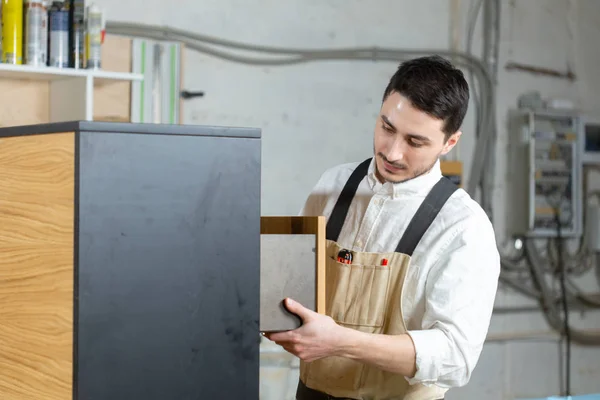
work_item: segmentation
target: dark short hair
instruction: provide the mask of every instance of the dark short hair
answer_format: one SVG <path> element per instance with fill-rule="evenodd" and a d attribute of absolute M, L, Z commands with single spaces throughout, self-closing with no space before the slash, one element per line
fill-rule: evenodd
<path fill-rule="evenodd" d="M 414 59 L 401 63 L 389 82 L 383 97 L 384 101 L 392 92 L 397 92 L 410 100 L 414 107 L 434 117 L 444 121 L 443 129 L 446 139 L 460 129 L 467 111 L 469 100 L 469 88 L 462 71 L 453 66 L 449 61 L 439 56 L 435 55 Z"/>

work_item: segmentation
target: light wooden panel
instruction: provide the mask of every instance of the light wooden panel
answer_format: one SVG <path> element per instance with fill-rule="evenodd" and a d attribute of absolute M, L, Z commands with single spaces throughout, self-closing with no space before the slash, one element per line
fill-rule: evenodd
<path fill-rule="evenodd" d="M 102 86 L 95 86 L 94 93 L 94 120 L 99 121 L 106 121 L 129 122 L 130 118 L 131 90 L 131 83 L 126 81 L 104 83 Z M 102 69 L 107 71 L 118 72 L 131 72 L 132 64 L 132 42 L 130 38 L 123 37 L 115 35 L 106 35 L 102 50 Z"/>
<path fill-rule="evenodd" d="M 326 262 L 325 217 L 286 216 L 263 216 L 261 219 L 261 235 L 309 235 L 313 236 L 312 243 L 315 247 L 315 261 L 310 265 L 305 266 L 297 264 L 296 268 L 307 268 L 306 273 L 314 273 L 314 279 L 310 280 L 314 282 L 315 300 L 315 311 L 324 314 L 326 310 Z M 303 282 L 286 282 L 291 278 L 296 279 L 298 271 L 286 271 L 285 268 L 294 268 L 294 264 L 290 263 L 285 267 L 282 261 L 282 268 L 277 277 L 272 279 L 281 279 L 281 286 L 294 284 L 296 289 L 301 286 Z M 273 254 L 272 257 L 282 257 L 282 260 L 289 261 L 293 254 L 287 246 L 294 243 L 286 243 L 282 242 L 281 250 L 282 254 Z M 293 286 L 289 286 L 291 291 Z M 287 250 L 289 254 L 285 253 Z"/>
<path fill-rule="evenodd" d="M 463 167 L 462 162 L 458 161 L 441 161 L 440 164 L 441 171 L 443 175 L 448 177 L 452 177 L 452 179 L 455 183 L 460 182 L 459 186 L 462 187 Z"/>
<path fill-rule="evenodd" d="M 16 126 L 50 122 L 50 82 L 42 80 L 20 80 L 0 79 L 0 126 Z M 129 122 L 131 117 L 131 81 L 113 81 L 103 80 L 102 84 L 96 84 L 94 90 L 94 120 L 103 121 Z M 132 39 L 116 35 L 106 35 L 102 50 L 102 69 L 107 71 L 122 72 L 131 72 L 132 66 Z M 180 116 L 179 123 L 183 122 L 183 113 L 184 101 L 180 98 Z M 181 75 L 183 83 L 184 48 L 182 45 Z M 83 99 L 85 93 L 82 88 L 80 94 Z"/>
<path fill-rule="evenodd" d="M 0 127 L 9 126 L 45 123 L 49 121 L 49 83 L 46 81 L 35 81 L 0 79 Z"/>
<path fill-rule="evenodd" d="M 73 121 L 85 119 L 87 107 L 87 99 L 85 95 L 86 91 L 86 78 L 71 78 L 69 79 L 55 80 L 50 82 L 49 111 L 49 122 L 54 122 Z"/>
<path fill-rule="evenodd" d="M 0 400 L 63 400 L 72 399 L 73 344 L 74 224 L 74 132 L 6 138 L 0 138 L 0 371 Z"/>

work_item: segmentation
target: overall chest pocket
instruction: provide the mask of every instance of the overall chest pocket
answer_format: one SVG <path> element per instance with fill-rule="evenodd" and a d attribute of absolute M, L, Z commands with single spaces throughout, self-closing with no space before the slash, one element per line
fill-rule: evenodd
<path fill-rule="evenodd" d="M 388 298 L 389 285 L 391 276 L 389 266 L 383 266 L 357 263 L 345 264 L 340 262 L 328 255 L 327 262 L 327 296 L 328 314 L 338 323 L 352 326 L 381 327 L 385 320 Z"/>

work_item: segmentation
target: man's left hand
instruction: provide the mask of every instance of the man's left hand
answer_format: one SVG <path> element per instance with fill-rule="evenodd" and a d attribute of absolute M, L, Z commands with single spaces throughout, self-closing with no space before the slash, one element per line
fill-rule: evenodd
<path fill-rule="evenodd" d="M 286 301 L 286 308 L 292 313 L 296 314 L 302 319 L 303 323 L 301 327 L 294 330 L 283 332 L 265 334 L 265 337 L 282 346 L 285 350 L 307 362 L 313 361 L 336 354 L 338 343 L 343 330 L 341 326 L 337 325 L 333 319 L 328 316 L 317 313 L 304 307 L 299 303 L 288 298 Z"/>

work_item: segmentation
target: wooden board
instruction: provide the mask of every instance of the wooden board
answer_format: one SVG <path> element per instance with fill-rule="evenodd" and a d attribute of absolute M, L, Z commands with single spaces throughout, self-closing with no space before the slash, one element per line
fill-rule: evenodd
<path fill-rule="evenodd" d="M 116 82 L 94 87 L 94 121 L 100 121 L 125 122 L 130 122 L 131 86 L 131 82 L 127 81 L 116 81 Z M 132 39 L 120 36 L 107 34 L 104 42 L 102 46 L 102 69 L 107 71 L 118 72 L 131 72 L 132 66 Z"/>
<path fill-rule="evenodd" d="M 0 127 L 26 125 L 50 122 L 50 92 L 51 82 L 44 80 L 12 79 L 0 78 Z M 132 83 L 128 81 L 117 81 L 111 82 L 105 79 L 102 84 L 95 84 L 93 103 L 93 118 L 97 121 L 127 122 L 131 121 L 131 91 Z M 102 47 L 102 69 L 106 71 L 121 72 L 132 72 L 132 39 L 124 36 L 107 34 Z M 185 48 L 182 44 L 181 50 L 180 79 L 180 87 L 183 83 L 183 72 Z M 183 114 L 184 100 L 179 98 L 180 114 L 179 123 L 183 123 Z M 79 97 L 72 98 L 68 97 L 65 102 L 69 108 L 72 101 L 79 101 Z M 76 91 L 83 101 L 85 95 L 84 90 Z"/>
<path fill-rule="evenodd" d="M 0 78 L 0 127 L 26 125 L 50 122 L 50 82 L 45 80 L 12 79 Z M 131 82 L 125 81 L 117 81 L 110 83 L 106 82 L 102 85 L 96 85 L 94 91 L 94 119 L 100 121 L 130 122 Z M 102 49 L 102 69 L 107 71 L 122 72 L 131 72 L 131 39 L 107 34 Z M 84 91 L 79 94 L 84 98 Z"/>
<path fill-rule="evenodd" d="M 74 247 L 74 132 L 61 134 L 0 138 L 0 281 L 0 400 L 64 400 L 72 398 L 73 361 Z"/>
<path fill-rule="evenodd" d="M 0 127 L 23 125 L 30 124 L 45 123 L 49 121 L 49 82 L 45 81 L 0 79 Z"/>
<path fill-rule="evenodd" d="M 458 161 L 441 161 L 440 164 L 442 175 L 447 177 L 450 179 L 460 187 L 462 187 L 462 183 L 463 167 L 462 162 Z"/>
<path fill-rule="evenodd" d="M 299 319 L 284 309 L 282 302 L 286 297 L 290 297 L 308 308 L 320 313 L 324 314 L 326 309 L 325 284 L 326 272 L 325 221 L 324 217 L 274 216 L 272 217 L 261 217 L 261 312 L 260 331 L 265 332 L 282 331 L 297 328 L 301 323 Z"/>

